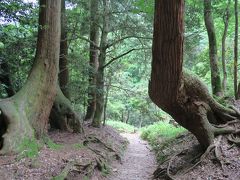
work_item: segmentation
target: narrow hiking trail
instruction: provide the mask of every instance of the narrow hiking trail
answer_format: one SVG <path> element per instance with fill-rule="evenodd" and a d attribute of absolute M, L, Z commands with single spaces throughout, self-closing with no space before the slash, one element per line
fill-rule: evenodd
<path fill-rule="evenodd" d="M 133 134 L 129 134 L 127 133 L 125 134 L 120 134 L 124 137 L 128 139 L 129 143 L 122 160 L 122 164 L 113 164 L 113 174 L 107 179 L 112 180 L 146 180 L 151 179 L 153 173 L 156 169 L 157 165 L 155 158 L 154 152 L 151 151 L 149 146 L 146 141 L 143 141 L 138 133 Z"/>

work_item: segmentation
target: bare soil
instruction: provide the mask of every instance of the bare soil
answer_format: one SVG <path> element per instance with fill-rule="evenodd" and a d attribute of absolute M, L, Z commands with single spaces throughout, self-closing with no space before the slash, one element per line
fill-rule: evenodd
<path fill-rule="evenodd" d="M 138 133 L 134 133 L 136 134 L 122 134 L 122 136 L 128 139 L 129 143 L 129 144 L 122 160 L 122 164 L 116 163 L 112 165 L 113 173 L 110 177 L 107 178 L 110 180 L 143 180 L 152 179 L 152 177 L 153 173 L 157 166 L 157 164 L 155 158 L 154 152 L 152 152 L 147 142 L 142 140 L 141 139 Z"/>
<path fill-rule="evenodd" d="M 110 168 L 109 163 L 114 160 L 119 161 L 127 142 L 124 138 L 120 136 L 118 132 L 107 126 L 100 129 L 85 127 L 85 135 L 69 133 L 68 132 L 50 131 L 49 136 L 55 143 L 63 145 L 58 149 L 52 149 L 44 145 L 39 152 L 36 157 L 30 158 L 24 157 L 20 157 L 21 153 L 18 155 L 10 155 L 0 156 L 0 180 L 46 180 L 61 176 L 60 180 L 64 178 L 69 179 L 93 179 L 97 180 L 104 179 L 106 174 L 110 172 Z"/>

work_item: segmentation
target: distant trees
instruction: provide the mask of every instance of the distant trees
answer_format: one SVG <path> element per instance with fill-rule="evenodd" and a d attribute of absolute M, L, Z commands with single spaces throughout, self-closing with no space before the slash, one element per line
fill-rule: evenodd
<path fill-rule="evenodd" d="M 221 82 L 220 73 L 218 65 L 217 45 L 216 35 L 213 18 L 212 11 L 212 7 L 211 0 L 204 0 L 204 17 L 205 25 L 207 30 L 209 42 L 209 53 L 211 72 L 211 80 L 212 90 L 213 94 L 218 96 L 222 95 L 222 91 Z"/>

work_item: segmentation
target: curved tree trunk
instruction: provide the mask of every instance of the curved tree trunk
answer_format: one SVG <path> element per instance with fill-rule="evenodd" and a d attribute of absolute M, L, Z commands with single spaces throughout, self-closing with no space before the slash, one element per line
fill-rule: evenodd
<path fill-rule="evenodd" d="M 153 49 L 152 53 L 153 57 L 152 62 L 151 80 L 149 84 L 149 96 L 154 103 L 172 116 L 179 124 L 187 129 L 194 134 L 202 146 L 206 148 L 212 143 L 215 135 L 222 133 L 229 133 L 235 131 L 231 128 L 217 128 L 212 125 L 212 123 L 217 124 L 239 117 L 239 113 L 234 110 L 228 109 L 222 106 L 213 99 L 209 93 L 207 87 L 197 78 L 185 72 L 182 72 L 183 48 L 183 12 L 184 0 L 155 0 L 155 7 L 154 29 L 153 40 Z"/>
<path fill-rule="evenodd" d="M 98 49 L 96 46 L 99 42 L 99 33 L 98 20 L 99 22 L 98 13 L 98 6 L 99 0 L 91 0 L 91 13 L 90 37 L 90 41 L 94 43 L 95 44 L 90 43 L 90 51 L 89 55 L 90 59 L 89 64 L 89 78 L 88 97 L 87 110 L 85 118 L 86 121 L 92 121 L 96 108 L 96 90 L 97 92 L 96 85 L 96 75 L 98 67 Z"/>
<path fill-rule="evenodd" d="M 212 9 L 211 0 L 204 0 L 204 17 L 205 25 L 207 30 L 209 42 L 209 53 L 211 72 L 211 76 L 212 92 L 214 95 L 221 96 L 222 94 L 221 82 L 220 73 L 218 65 L 217 48 L 216 35 L 215 30 L 212 13 Z"/>
<path fill-rule="evenodd" d="M 66 12 L 65 5 L 65 0 L 61 0 L 61 35 L 60 50 L 59 69 L 59 76 L 58 74 L 59 80 L 59 84 L 61 89 L 63 93 L 68 99 L 70 98 L 70 94 L 68 88 L 69 77 L 68 62 L 67 55 L 68 57 L 68 51 L 67 32 L 67 28 L 66 17 L 65 10 Z"/>
<path fill-rule="evenodd" d="M 47 129 L 48 119 L 56 93 L 57 78 L 59 61 L 60 29 L 60 20 L 61 2 L 58 0 L 53 0 L 49 1 L 45 0 L 40 0 L 39 28 L 36 54 L 33 67 L 26 83 L 20 91 L 12 97 L 0 101 L 0 109 L 1 111 L 0 122 L 5 122 L 7 130 L 1 134 L 3 141 L 3 146 L 0 152 L 3 153 L 7 153 L 13 151 L 18 151 L 18 148 L 22 141 L 27 138 L 32 139 L 35 137 L 40 138 L 46 133 Z"/>

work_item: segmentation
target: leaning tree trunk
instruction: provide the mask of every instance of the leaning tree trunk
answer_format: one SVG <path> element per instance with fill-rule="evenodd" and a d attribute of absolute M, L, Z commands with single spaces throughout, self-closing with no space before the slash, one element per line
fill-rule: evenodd
<path fill-rule="evenodd" d="M 103 24 L 101 38 L 100 47 L 99 62 L 99 66 L 97 74 L 96 85 L 97 90 L 96 97 L 96 109 L 92 123 L 93 126 L 96 127 L 100 127 L 101 125 L 103 113 L 104 103 L 104 67 L 106 60 L 106 56 L 107 38 L 109 30 L 109 10 L 110 0 L 103 0 L 103 7 L 104 11 L 103 18 Z"/>
<path fill-rule="evenodd" d="M 228 27 L 230 15 L 229 11 L 230 1 L 231 0 L 228 0 L 228 4 L 227 5 L 226 10 L 223 16 L 224 26 L 224 31 L 222 37 L 222 63 L 223 75 L 222 86 L 224 93 L 226 90 L 227 77 L 226 62 L 226 55 L 225 51 L 226 51 L 225 45 L 226 43 L 226 39 Z"/>
<path fill-rule="evenodd" d="M 3 59 L 1 60 L 0 58 L 0 61 L 2 61 L 0 65 L 1 69 L 0 67 L 1 71 L 0 76 L 0 82 L 3 84 L 8 96 L 9 97 L 13 96 L 15 93 L 15 92 L 11 79 L 10 74 L 10 70 L 8 65 L 6 61 Z"/>
<path fill-rule="evenodd" d="M 67 28 L 66 17 L 65 10 L 66 12 L 65 5 L 65 0 L 61 0 L 61 35 L 60 50 L 59 69 L 59 84 L 62 91 L 65 96 L 69 99 L 70 97 L 70 95 L 68 87 L 69 78 L 68 61 L 67 57 L 68 55 L 68 49 L 67 32 Z"/>
<path fill-rule="evenodd" d="M 149 85 L 149 96 L 154 103 L 172 116 L 179 124 L 187 129 L 194 134 L 202 146 L 206 148 L 212 143 L 215 135 L 222 133 L 229 133 L 235 130 L 227 127 L 223 128 L 217 128 L 210 123 L 217 124 L 231 120 L 239 117 L 239 113 L 234 110 L 229 109 L 222 106 L 213 99 L 209 93 L 207 87 L 197 78 L 185 72 L 182 72 L 183 52 L 183 18 L 184 0 L 155 0 L 154 32 L 153 37 L 152 65 L 151 78 Z"/>
<path fill-rule="evenodd" d="M 91 25 L 90 26 L 90 41 L 94 43 L 90 43 L 90 51 L 89 55 L 90 59 L 89 64 L 89 78 L 88 97 L 87 110 L 85 118 L 86 121 L 92 121 L 96 108 L 96 90 L 97 92 L 96 85 L 96 75 L 98 67 L 98 48 L 95 46 L 98 45 L 99 39 L 99 33 L 98 20 L 99 22 L 98 13 L 98 4 L 99 0 L 91 0 L 91 15 L 90 21 Z"/>
<path fill-rule="evenodd" d="M 204 17 L 205 25 L 207 30 L 209 42 L 209 53 L 211 72 L 211 77 L 212 91 L 214 95 L 221 96 L 222 94 L 221 82 L 220 73 L 218 65 L 217 48 L 216 35 L 215 30 L 212 13 L 211 0 L 204 0 Z"/>
<path fill-rule="evenodd" d="M 40 138 L 46 133 L 47 129 L 48 119 L 56 93 L 57 78 L 59 61 L 60 29 L 60 20 L 61 2 L 58 0 L 53 0 L 49 1 L 45 0 L 40 0 L 39 29 L 38 36 L 37 49 L 34 64 L 26 83 L 19 92 L 12 97 L 0 101 L 0 109 L 1 111 L 0 122 L 5 124 L 4 131 L 2 131 L 3 127 L 1 127 L 0 135 L 3 139 L 1 153 L 7 153 L 13 151 L 18 151 L 19 146 L 24 139 L 32 139 L 35 137 Z"/>
<path fill-rule="evenodd" d="M 235 7 L 234 5 L 235 13 L 235 30 L 234 47 L 234 87 L 235 99 L 239 99 L 240 95 L 240 89 L 239 91 L 240 85 L 240 83 L 238 87 L 238 0 L 235 0 Z"/>

